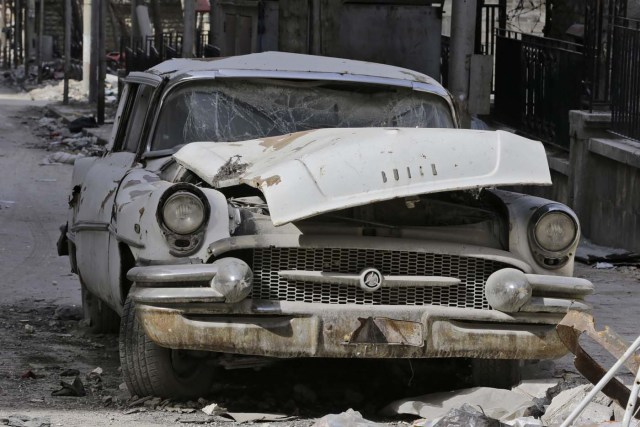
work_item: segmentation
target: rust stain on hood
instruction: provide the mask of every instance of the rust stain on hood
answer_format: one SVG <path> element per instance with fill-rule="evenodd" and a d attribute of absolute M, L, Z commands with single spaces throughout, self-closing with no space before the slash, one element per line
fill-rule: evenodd
<path fill-rule="evenodd" d="M 295 133 L 293 133 L 281 136 L 264 138 L 259 144 L 267 149 L 279 150 L 285 147 L 302 136 L 307 134 L 313 131 L 309 130 L 310 131 L 306 131 Z"/>

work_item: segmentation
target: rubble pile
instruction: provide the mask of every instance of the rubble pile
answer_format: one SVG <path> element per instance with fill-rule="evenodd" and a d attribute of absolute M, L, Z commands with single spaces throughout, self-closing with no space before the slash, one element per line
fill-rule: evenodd
<path fill-rule="evenodd" d="M 48 81 L 42 84 L 37 85 L 28 91 L 30 97 L 34 100 L 59 101 L 63 101 L 64 81 L 62 80 L 52 81 Z M 116 75 L 107 74 L 105 82 L 105 104 L 116 104 L 118 95 L 118 79 Z M 82 81 L 74 80 L 69 80 L 69 99 L 77 101 L 87 101 L 86 97 L 83 93 L 82 86 Z"/>
<path fill-rule="evenodd" d="M 511 390 L 507 390 L 479 387 L 443 393 L 435 393 L 396 401 L 385 408 L 382 413 L 387 416 L 414 415 L 422 418 L 412 424 L 417 427 L 486 426 L 504 426 L 527 427 L 560 425 L 593 388 L 592 384 L 584 384 L 585 379 L 565 373 L 563 378 L 556 380 L 537 380 L 525 381 Z M 586 407 L 573 425 L 584 426 L 617 425 L 608 423 L 622 421 L 625 412 L 613 400 L 600 392 Z"/>
<path fill-rule="evenodd" d="M 39 85 L 28 91 L 30 97 L 34 100 L 61 101 L 63 100 L 64 81 L 56 81 L 54 82 L 49 82 Z M 82 91 L 82 81 L 70 80 L 69 83 L 69 99 L 76 101 L 85 101 L 87 100 Z"/>
<path fill-rule="evenodd" d="M 6 425 L 10 427 L 50 427 L 51 423 L 50 418 L 46 417 L 30 417 L 25 415 L 19 414 L 12 414 L 5 418 L 0 418 L 0 425 Z"/>
<path fill-rule="evenodd" d="M 37 70 L 35 66 L 31 66 L 28 75 L 25 75 L 24 67 L 20 67 L 4 72 L 5 82 L 11 84 L 17 89 L 27 91 L 33 100 L 50 101 L 62 101 L 64 88 L 64 75 L 58 63 L 45 63 L 43 70 L 43 83 L 37 83 Z M 113 74 L 106 74 L 105 85 L 105 104 L 116 104 L 118 96 L 118 77 Z M 69 80 L 69 98 L 74 101 L 86 102 L 87 98 L 82 89 L 83 81 L 73 78 Z"/>
<path fill-rule="evenodd" d="M 34 129 L 34 133 L 43 139 L 45 150 L 54 152 L 43 159 L 40 164 L 45 165 L 62 163 L 67 164 L 73 164 L 77 158 L 92 156 L 99 156 L 106 152 L 106 148 L 97 137 L 85 135 L 82 131 L 76 132 L 71 132 L 78 129 L 71 123 L 67 126 L 62 119 L 58 119 L 47 117 L 43 117 L 36 122 Z M 92 118 L 85 118 L 85 122 L 96 121 Z"/>

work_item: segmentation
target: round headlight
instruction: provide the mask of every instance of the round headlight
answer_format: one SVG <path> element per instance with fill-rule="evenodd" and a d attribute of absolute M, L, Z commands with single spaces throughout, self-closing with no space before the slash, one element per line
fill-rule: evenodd
<path fill-rule="evenodd" d="M 205 220 L 205 208 L 203 203 L 200 198 L 189 192 L 181 191 L 173 194 L 167 199 L 162 209 L 162 216 L 165 226 L 175 233 L 183 235 L 192 233 L 198 230 Z"/>
<path fill-rule="evenodd" d="M 533 232 L 534 237 L 537 244 L 541 249 L 551 252 L 561 252 L 565 250 L 574 243 L 577 235 L 577 226 L 573 218 L 565 212 L 552 210 L 545 213 L 539 218 L 535 224 Z"/>

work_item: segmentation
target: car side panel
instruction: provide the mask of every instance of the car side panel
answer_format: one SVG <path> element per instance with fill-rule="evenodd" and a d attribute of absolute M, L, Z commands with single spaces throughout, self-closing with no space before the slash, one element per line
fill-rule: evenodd
<path fill-rule="evenodd" d="M 73 218 L 69 226 L 76 248 L 76 257 L 79 274 L 81 279 L 91 292 L 111 304 L 113 302 L 108 288 L 102 285 L 108 282 L 109 270 L 109 251 L 110 227 L 116 193 L 122 179 L 134 162 L 134 153 L 120 152 L 110 154 L 94 161 L 88 169 L 84 178 L 74 191 L 73 202 Z"/>

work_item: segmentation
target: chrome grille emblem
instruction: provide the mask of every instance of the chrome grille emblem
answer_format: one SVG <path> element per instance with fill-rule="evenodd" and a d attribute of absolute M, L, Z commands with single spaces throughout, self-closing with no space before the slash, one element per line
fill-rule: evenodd
<path fill-rule="evenodd" d="M 383 277 L 381 273 L 377 270 L 373 268 L 367 268 L 360 273 L 360 286 L 364 291 L 371 292 L 375 291 L 381 287 L 383 282 Z"/>

